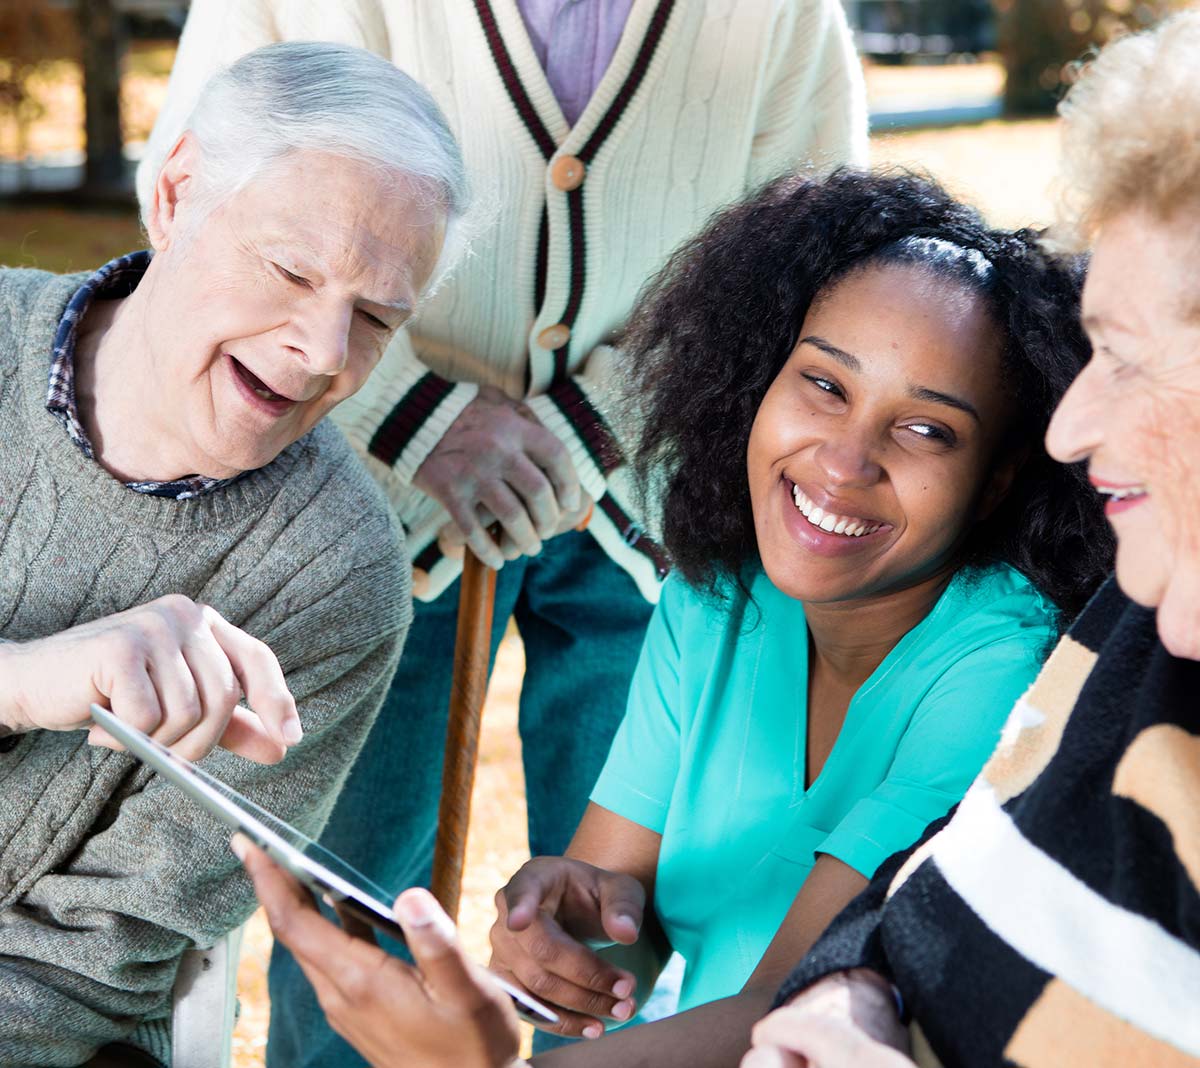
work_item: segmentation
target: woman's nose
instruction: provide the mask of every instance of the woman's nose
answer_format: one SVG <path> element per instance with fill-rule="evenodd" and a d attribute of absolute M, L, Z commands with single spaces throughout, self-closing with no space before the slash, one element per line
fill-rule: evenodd
<path fill-rule="evenodd" d="M 1068 463 L 1084 460 L 1094 452 L 1103 437 L 1103 422 L 1101 418 L 1100 387 L 1095 361 L 1085 367 L 1065 393 L 1053 415 L 1046 434 L 1045 442 L 1048 453 L 1059 462 Z"/>
<path fill-rule="evenodd" d="M 878 481 L 882 468 L 875 457 L 872 445 L 860 435 L 848 433 L 841 436 L 824 441 L 818 449 L 816 458 L 829 486 L 869 486 Z"/>

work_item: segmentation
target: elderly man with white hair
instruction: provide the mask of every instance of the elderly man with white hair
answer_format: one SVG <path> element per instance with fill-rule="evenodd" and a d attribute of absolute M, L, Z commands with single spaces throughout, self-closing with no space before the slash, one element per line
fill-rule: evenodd
<path fill-rule="evenodd" d="M 252 52 L 211 81 L 159 172 L 144 220 L 153 250 L 123 256 L 90 275 L 61 277 L 30 270 L 0 270 L 0 866 L 0 1064 L 140 1063 L 167 1059 L 171 987 L 183 951 L 213 942 L 252 912 L 253 894 L 217 823 L 97 732 L 85 736 L 89 702 L 98 701 L 191 758 L 223 745 L 205 764 L 219 778 L 309 833 L 317 832 L 371 725 L 396 666 L 411 615 L 409 565 L 386 502 L 326 413 L 360 388 L 452 255 L 467 188 L 459 149 L 429 94 L 389 63 L 358 49 L 290 43 Z"/>

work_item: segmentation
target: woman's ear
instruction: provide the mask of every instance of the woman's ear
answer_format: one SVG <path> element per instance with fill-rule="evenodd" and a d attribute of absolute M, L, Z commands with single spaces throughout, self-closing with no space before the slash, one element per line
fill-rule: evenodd
<path fill-rule="evenodd" d="M 199 144 L 191 131 L 185 131 L 176 142 L 161 167 L 153 188 L 152 202 L 146 220 L 146 226 L 151 245 L 157 252 L 165 249 L 178 234 L 181 226 L 180 217 L 186 207 L 192 207 L 194 202 L 195 178 L 200 162 Z"/>

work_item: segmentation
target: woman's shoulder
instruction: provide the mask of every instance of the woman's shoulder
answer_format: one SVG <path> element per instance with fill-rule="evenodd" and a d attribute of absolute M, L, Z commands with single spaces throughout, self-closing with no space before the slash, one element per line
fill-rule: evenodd
<path fill-rule="evenodd" d="M 926 683 L 967 675 L 1012 675 L 1028 683 L 1034 676 L 1059 637 L 1059 613 L 1054 604 L 1021 573 L 1005 564 L 965 568 L 957 573 L 926 620 L 902 640 L 900 663 L 919 670 Z"/>
<path fill-rule="evenodd" d="M 944 630 L 960 634 L 975 634 L 986 640 L 998 640 L 1006 637 L 1025 638 L 1042 642 L 1058 635 L 1062 615 L 1053 601 L 1022 573 L 1006 563 L 966 566 L 957 573 L 935 608 Z"/>

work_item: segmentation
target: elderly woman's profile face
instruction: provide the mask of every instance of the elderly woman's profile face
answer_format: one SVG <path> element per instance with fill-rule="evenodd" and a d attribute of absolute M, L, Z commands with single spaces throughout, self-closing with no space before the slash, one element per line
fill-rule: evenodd
<path fill-rule="evenodd" d="M 1066 394 L 1046 435 L 1048 450 L 1060 462 L 1087 461 L 1091 481 L 1107 499 L 1106 513 L 1118 539 L 1116 575 L 1123 592 L 1138 604 L 1158 608 L 1158 630 L 1168 649 L 1177 655 L 1200 657 L 1200 287 L 1196 284 L 1195 259 L 1200 249 L 1200 230 L 1187 212 L 1167 221 L 1135 209 L 1109 220 L 1100 230 L 1082 300 L 1083 321 L 1095 349 L 1092 360 Z"/>
<path fill-rule="evenodd" d="M 403 178 L 339 156 L 316 152 L 294 152 L 207 214 L 199 217 L 187 183 L 203 161 L 184 144 L 164 165 L 151 233 L 156 249 L 154 279 L 145 331 L 149 349 L 146 391 L 171 418 L 179 462 L 203 475 L 223 477 L 264 466 L 364 384 L 394 333 L 410 315 L 437 264 L 446 223 L 442 209 Z"/>

